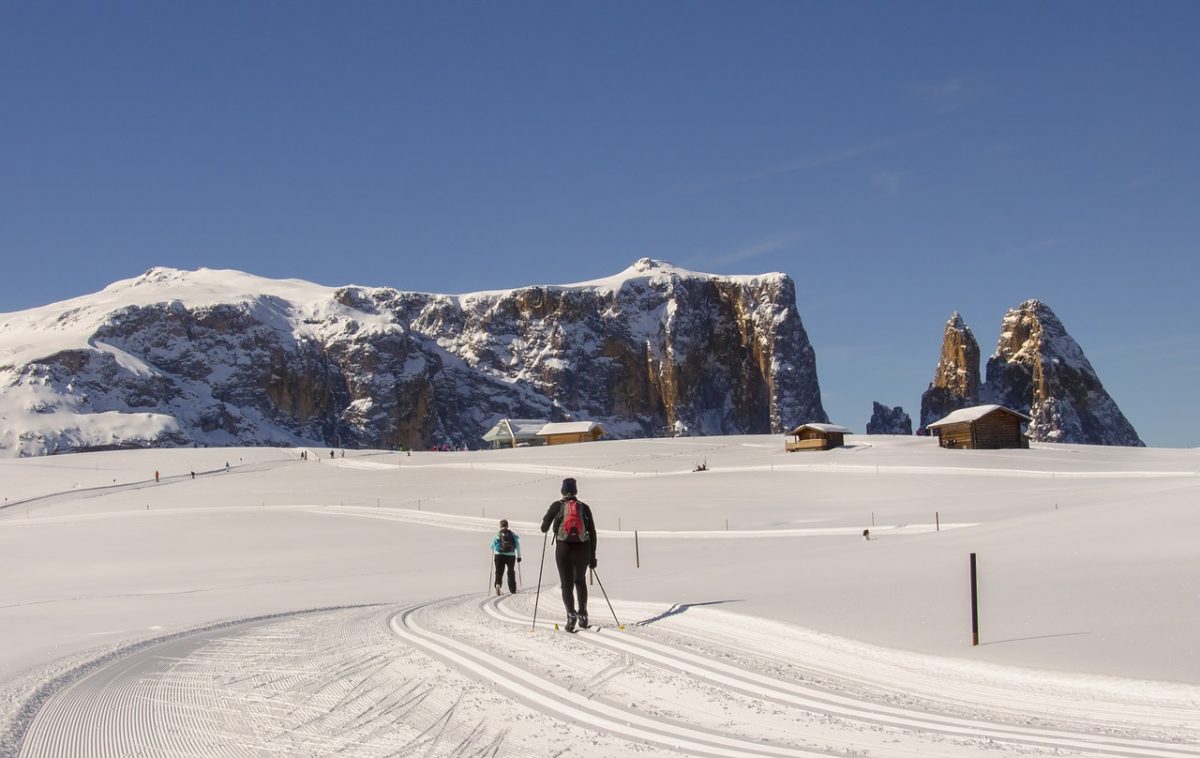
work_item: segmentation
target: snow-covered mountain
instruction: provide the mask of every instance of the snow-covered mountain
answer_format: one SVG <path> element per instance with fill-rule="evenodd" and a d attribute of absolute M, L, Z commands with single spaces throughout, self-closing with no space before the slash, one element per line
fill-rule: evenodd
<path fill-rule="evenodd" d="M 92 295 L 0 317 L 0 447 L 8 456 L 144 446 L 316 444 L 377 447 L 479 444 L 479 438 L 500 416 L 600 420 L 611 437 L 650 436 L 664 429 L 693 434 L 777 432 L 806 421 L 824 421 L 814 355 L 795 305 L 794 285 L 787 275 L 719 276 L 691 272 L 646 258 L 614 277 L 575 284 L 444 296 L 356 286 L 331 288 L 297 280 L 266 279 L 235 271 L 154 269 Z"/>
<path fill-rule="evenodd" d="M 988 360 L 982 400 L 1008 406 L 1031 415 L 1029 430 L 1030 438 L 1042 441 L 1135 446 L 1144 446 L 1133 427 L 1107 392 L 1082 350 L 1050 308 L 1037 300 L 1028 300 L 1005 314 L 996 350 Z"/>
<path fill-rule="evenodd" d="M 1029 437 L 1039 441 L 1110 445 L 1143 446 L 1134 429 L 1105 389 L 1082 350 L 1047 304 L 1030 299 L 1004 315 L 996 351 L 987 361 L 986 380 L 980 384 L 979 350 L 972 333 L 956 311 L 947 322 L 940 357 L 933 381 L 922 397 L 921 428 L 952 411 L 981 403 L 997 403 L 1030 415 Z"/>

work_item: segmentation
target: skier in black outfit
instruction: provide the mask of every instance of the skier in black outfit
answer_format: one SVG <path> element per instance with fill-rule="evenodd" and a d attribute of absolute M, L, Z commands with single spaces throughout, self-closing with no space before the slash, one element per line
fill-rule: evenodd
<path fill-rule="evenodd" d="M 544 534 L 553 526 L 556 540 L 555 559 L 559 574 L 563 600 L 567 615 L 566 631 L 574 633 L 577 623 L 580 628 L 588 628 L 586 570 L 597 566 L 596 551 L 597 535 L 590 506 L 577 500 L 577 486 L 574 478 L 565 478 L 560 489 L 563 498 L 551 504 L 543 519 L 541 530 Z"/>

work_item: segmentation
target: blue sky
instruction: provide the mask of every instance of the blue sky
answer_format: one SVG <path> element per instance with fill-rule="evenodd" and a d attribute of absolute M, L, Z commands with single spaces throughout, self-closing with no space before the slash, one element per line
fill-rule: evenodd
<path fill-rule="evenodd" d="M 507 3 L 8 3 L 0 6 L 0 248 L 7 275 L 0 279 L 0 312 L 85 294 L 154 266 L 235 268 L 266 276 L 449 293 L 569 282 L 613 274 L 644 255 L 715 273 L 787 272 L 796 280 L 801 315 L 814 345 L 825 404 L 834 421 L 862 430 L 874 400 L 904 407 L 914 418 L 935 366 L 944 322 L 958 309 L 990 355 L 1005 311 L 1032 297 L 1047 302 L 1063 320 L 1143 439 L 1155 446 L 1200 446 L 1200 332 L 1197 328 L 1200 137 L 1199 3 L 1190 2 L 952 3 L 705 2 Z"/>

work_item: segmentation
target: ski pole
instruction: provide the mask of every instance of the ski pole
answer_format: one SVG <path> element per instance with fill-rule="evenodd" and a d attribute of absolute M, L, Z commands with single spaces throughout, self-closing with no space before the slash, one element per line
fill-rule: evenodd
<path fill-rule="evenodd" d="M 531 632 L 536 629 L 536 621 L 538 606 L 540 599 L 540 590 L 542 582 L 542 574 L 544 567 L 544 562 L 548 533 L 543 532 L 543 546 L 541 562 L 539 567 L 538 584 L 535 599 L 535 606 L 533 614 L 533 623 L 531 627 Z"/>
<path fill-rule="evenodd" d="M 489 577 L 488 586 L 486 592 L 490 595 L 493 587 L 492 576 L 494 568 L 494 556 L 492 556 L 489 561 Z"/>
<path fill-rule="evenodd" d="M 615 612 L 602 583 L 599 576 L 594 567 L 592 569 L 592 573 L 600 587 L 610 610 L 614 618 L 614 620 L 617 625 L 618 629 L 624 629 L 624 625 L 621 624 L 617 618 Z"/>

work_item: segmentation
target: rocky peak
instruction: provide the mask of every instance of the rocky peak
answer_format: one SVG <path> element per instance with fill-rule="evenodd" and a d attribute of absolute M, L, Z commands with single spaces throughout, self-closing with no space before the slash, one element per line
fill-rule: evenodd
<path fill-rule="evenodd" d="M 1028 300 L 1005 314 L 996 350 L 987 363 L 983 399 L 1026 413 L 1033 419 L 1028 429 L 1032 440 L 1094 444 L 1143 446 L 1134 429 L 1105 390 L 1097 374 L 1079 346 L 1050 308 L 1039 300 Z"/>
<path fill-rule="evenodd" d="M 912 422 L 908 414 L 899 406 L 889 408 L 877 402 L 873 402 L 873 411 L 872 416 L 866 427 L 866 434 L 897 435 L 912 435 Z"/>
<path fill-rule="evenodd" d="M 958 312 L 954 311 L 945 326 L 941 350 L 933 379 L 921 400 L 920 422 L 922 428 L 956 410 L 977 404 L 980 390 L 980 351 L 975 337 Z"/>

